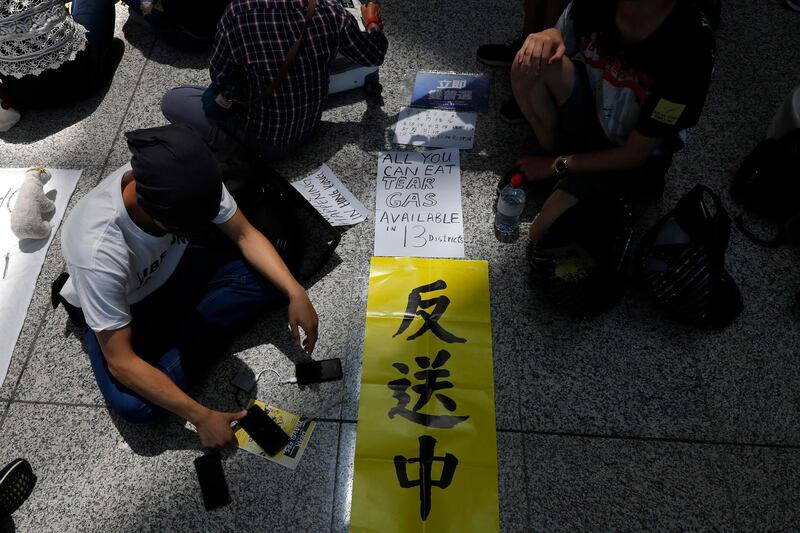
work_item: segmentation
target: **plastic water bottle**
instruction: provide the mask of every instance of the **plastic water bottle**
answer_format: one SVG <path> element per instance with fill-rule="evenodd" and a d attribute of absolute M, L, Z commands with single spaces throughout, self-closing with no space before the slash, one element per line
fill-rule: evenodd
<path fill-rule="evenodd" d="M 523 179 L 522 173 L 513 174 L 510 184 L 504 187 L 500 193 L 498 200 L 495 219 L 495 227 L 496 235 L 502 240 L 511 240 L 518 235 L 520 220 L 520 216 L 524 209 L 526 201 L 526 194 L 522 187 Z"/>

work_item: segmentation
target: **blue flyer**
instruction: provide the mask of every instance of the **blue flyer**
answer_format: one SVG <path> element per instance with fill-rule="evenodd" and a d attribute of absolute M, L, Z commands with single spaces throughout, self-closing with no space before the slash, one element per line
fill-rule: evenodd
<path fill-rule="evenodd" d="M 430 108 L 437 108 L 457 110 L 482 110 L 487 107 L 490 87 L 489 78 L 484 75 L 458 74 L 427 72 L 417 72 L 411 99 L 411 106 Z"/>

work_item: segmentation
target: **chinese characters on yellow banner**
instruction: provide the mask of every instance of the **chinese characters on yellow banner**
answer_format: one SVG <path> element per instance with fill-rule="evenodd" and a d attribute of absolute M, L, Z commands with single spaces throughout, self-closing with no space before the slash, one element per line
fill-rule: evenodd
<path fill-rule="evenodd" d="M 373 257 L 371 265 L 355 459 L 351 532 L 490 532 L 499 530 L 498 490 L 488 266 L 486 261 Z"/>

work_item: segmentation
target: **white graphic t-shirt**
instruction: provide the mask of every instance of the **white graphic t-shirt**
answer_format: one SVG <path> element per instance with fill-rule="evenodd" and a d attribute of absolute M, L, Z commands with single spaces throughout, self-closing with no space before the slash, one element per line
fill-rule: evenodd
<path fill-rule="evenodd" d="M 159 237 L 148 234 L 133 222 L 124 206 L 121 187 L 123 174 L 132 168 L 129 163 L 115 171 L 76 204 L 65 223 L 62 232 L 62 250 L 70 277 L 60 293 L 70 304 L 82 308 L 87 324 L 95 331 L 117 330 L 131 322 L 130 305 L 142 300 L 164 284 L 175 270 L 187 246 L 186 241 L 171 234 Z M 212 223 L 220 225 L 231 219 L 237 210 L 235 201 L 223 185 L 219 213 Z"/>

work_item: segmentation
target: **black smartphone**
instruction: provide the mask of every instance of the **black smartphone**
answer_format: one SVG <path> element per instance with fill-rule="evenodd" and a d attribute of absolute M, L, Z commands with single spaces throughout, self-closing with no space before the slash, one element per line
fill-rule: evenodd
<path fill-rule="evenodd" d="M 230 503 L 230 497 L 228 487 L 223 470 L 219 452 L 215 451 L 196 458 L 194 462 L 199 482 L 204 503 L 206 510 L 211 510 Z"/>
<path fill-rule="evenodd" d="M 342 378 L 342 369 L 340 359 L 336 358 L 319 361 L 304 362 L 296 364 L 296 378 L 298 384 L 307 384 L 314 383 L 337 380 Z"/>
<path fill-rule="evenodd" d="M 268 455 L 273 456 L 285 448 L 290 438 L 276 422 L 259 406 L 254 404 L 247 411 L 247 415 L 237 422 L 250 436 Z"/>

